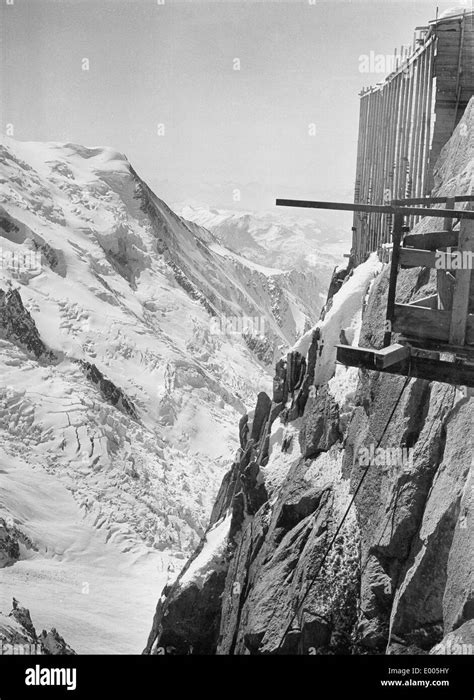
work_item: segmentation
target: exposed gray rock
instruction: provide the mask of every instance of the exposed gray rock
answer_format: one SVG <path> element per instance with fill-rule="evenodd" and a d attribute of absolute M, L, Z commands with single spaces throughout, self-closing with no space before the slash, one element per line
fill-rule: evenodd
<path fill-rule="evenodd" d="M 339 427 L 339 413 L 337 405 L 326 387 L 322 387 L 315 398 L 311 397 L 307 400 L 304 413 L 302 426 L 299 437 L 301 450 L 304 457 L 313 457 L 323 451 L 328 451 L 333 444 L 341 438 Z"/>
<path fill-rule="evenodd" d="M 20 558 L 20 551 L 18 539 L 15 537 L 11 527 L 8 527 L 4 519 L 0 518 L 0 568 L 11 565 Z"/>
<path fill-rule="evenodd" d="M 106 401 L 120 409 L 136 420 L 138 416 L 135 406 L 131 400 L 122 389 L 118 387 L 112 382 L 106 378 L 94 364 L 81 360 L 76 360 L 77 364 L 79 364 L 88 379 L 94 383 L 98 388 Z"/>
<path fill-rule="evenodd" d="M 19 346 L 34 356 L 36 359 L 44 361 L 51 362 L 57 359 L 53 352 L 48 349 L 41 339 L 35 323 L 29 312 L 24 308 L 20 293 L 15 289 L 9 289 L 6 291 L 0 289 L 0 337 L 1 337 Z"/>

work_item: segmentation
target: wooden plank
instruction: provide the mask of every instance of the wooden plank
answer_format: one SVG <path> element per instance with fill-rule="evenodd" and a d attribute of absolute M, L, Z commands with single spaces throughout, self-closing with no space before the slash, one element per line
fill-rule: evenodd
<path fill-rule="evenodd" d="M 385 205 L 372 205 L 360 203 L 332 202 L 305 200 L 299 200 L 278 198 L 276 201 L 276 206 L 282 206 L 331 210 L 373 212 L 378 213 L 399 214 L 406 216 L 413 215 L 422 217 L 426 216 L 438 218 L 443 218 L 447 216 L 462 219 L 470 219 L 474 220 L 474 211 L 464 210 L 428 209 L 420 207 L 412 207 Z"/>
<path fill-rule="evenodd" d="M 445 204 L 450 197 L 444 196 L 434 197 L 428 196 L 428 197 L 397 199 L 392 200 L 392 205 L 417 205 L 421 204 L 424 205 L 429 206 L 433 204 Z M 452 198 L 456 202 L 474 202 L 474 195 L 459 195 Z"/>
<path fill-rule="evenodd" d="M 406 304 L 395 304 L 393 326 L 393 331 L 402 333 L 408 337 L 421 338 L 419 339 L 427 338 L 444 342 L 448 342 L 449 338 L 450 316 L 449 312 L 437 310 L 429 310 L 421 307 L 417 307 Z"/>
<path fill-rule="evenodd" d="M 412 248 L 402 248 L 400 251 L 400 265 L 403 267 L 425 267 L 442 270 L 449 269 L 456 269 L 455 267 L 458 256 L 456 252 L 452 253 L 447 253 L 439 251 L 423 250 Z"/>
<path fill-rule="evenodd" d="M 410 355 L 410 347 L 399 344 L 393 344 L 374 353 L 375 369 L 381 370 L 407 359 Z"/>
<path fill-rule="evenodd" d="M 427 308 L 436 310 L 438 307 L 438 294 L 433 294 L 419 299 L 415 301 L 410 302 L 409 306 L 415 306 Z"/>
<path fill-rule="evenodd" d="M 387 367 L 382 372 L 393 374 L 447 383 L 452 385 L 474 387 L 474 364 L 448 362 L 431 358 L 412 353 L 409 358 L 398 363 Z M 337 345 L 337 361 L 347 366 L 353 366 L 378 371 L 375 366 L 375 350 L 342 345 Z"/>
<path fill-rule="evenodd" d="M 470 362 L 474 363 L 474 348 L 469 345 L 461 346 L 451 345 L 447 343 L 425 339 L 421 341 L 413 338 L 407 338 L 401 334 L 398 339 L 401 344 L 409 344 L 413 351 L 423 353 L 429 352 L 432 353 L 450 353 L 466 357 Z"/>
<path fill-rule="evenodd" d="M 449 342 L 455 344 L 463 345 L 466 341 L 467 322 L 472 269 L 468 267 L 456 270 L 453 299 L 451 322 L 449 336 Z M 462 255 L 464 251 L 474 251 L 474 225 L 470 222 L 462 222 L 459 237 L 458 252 Z"/>
<path fill-rule="evenodd" d="M 388 323 L 384 336 L 384 348 L 391 344 L 392 333 L 391 329 L 394 317 L 394 313 L 396 293 L 396 287 L 400 254 L 401 250 L 400 246 L 403 233 L 403 216 L 397 214 L 394 218 L 394 225 L 392 235 L 393 241 L 392 256 L 390 268 L 389 286 L 387 296 L 386 319 Z"/>
<path fill-rule="evenodd" d="M 400 253 L 400 265 L 403 267 L 421 267 L 436 268 L 436 254 L 434 251 L 409 248 L 401 248 Z"/>
<path fill-rule="evenodd" d="M 451 313 L 445 310 L 433 310 L 408 304 L 395 304 L 394 313 L 394 319 L 392 325 L 393 331 L 401 333 L 406 336 L 421 340 L 428 339 L 448 343 L 450 342 Z M 474 314 L 468 314 L 466 319 L 465 332 L 465 339 L 460 343 L 456 342 L 455 345 L 474 345 Z"/>
<path fill-rule="evenodd" d="M 454 111 L 453 115 L 452 128 L 453 132 L 456 125 L 460 99 L 460 93 L 463 58 L 463 47 L 465 31 L 465 21 L 467 15 L 463 14 L 461 22 L 459 42 L 459 48 L 457 69 L 456 86 L 455 92 L 456 96 L 456 102 Z"/>
<path fill-rule="evenodd" d="M 432 98 L 434 87 L 434 72 L 435 50 L 435 45 L 433 42 L 428 49 L 428 75 L 427 110 L 426 118 L 427 122 L 426 131 L 425 156 L 425 163 L 426 169 L 424 175 L 424 180 L 422 194 L 425 196 L 430 192 L 433 186 L 433 170 L 434 160 L 431 164 L 431 145 L 434 129 L 432 121 Z"/>
<path fill-rule="evenodd" d="M 407 234 L 404 239 L 403 246 L 426 250 L 435 250 L 450 247 L 457 247 L 458 243 L 459 232 L 443 230 L 444 231 L 433 231 L 417 234 Z"/>
<path fill-rule="evenodd" d="M 374 355 L 374 350 L 370 348 L 361 348 L 339 344 L 336 347 L 336 357 L 337 361 L 347 366 L 363 367 L 375 370 Z"/>
<path fill-rule="evenodd" d="M 438 304 L 438 308 L 442 310 L 448 310 L 452 309 L 455 277 L 447 270 L 437 270 L 437 280 Z"/>
<path fill-rule="evenodd" d="M 452 218 L 445 218 L 443 222 L 443 228 L 448 231 L 452 231 L 452 222 L 453 222 Z M 449 197 L 446 201 L 446 209 L 454 209 L 455 207 L 455 201 L 454 197 Z M 454 131 L 454 126 L 453 129 Z"/>

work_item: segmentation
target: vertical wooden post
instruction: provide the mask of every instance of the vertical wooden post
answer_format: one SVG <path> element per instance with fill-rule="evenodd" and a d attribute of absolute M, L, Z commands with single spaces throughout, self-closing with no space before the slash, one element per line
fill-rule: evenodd
<path fill-rule="evenodd" d="M 412 131 L 413 108 L 414 86 L 414 61 L 409 65 L 407 65 L 407 72 L 405 75 L 405 79 L 408 83 L 408 100 L 407 109 L 405 117 L 405 132 L 402 157 L 404 165 L 402 183 L 401 187 L 402 191 L 402 197 L 405 198 L 410 196 L 409 191 L 409 174 L 411 169 L 410 150 Z"/>
<path fill-rule="evenodd" d="M 450 231 L 452 230 L 453 226 L 453 221 L 451 217 L 447 217 L 443 219 L 443 230 Z M 454 209 L 455 207 L 455 201 L 456 201 L 454 197 L 449 197 L 448 199 L 447 197 L 445 208 L 449 210 L 450 209 Z"/>
<path fill-rule="evenodd" d="M 430 166 L 430 158 L 432 127 L 432 97 L 433 87 L 434 65 L 434 43 L 431 41 L 428 51 L 428 62 L 427 85 L 427 96 L 426 100 L 427 104 L 426 144 L 425 163 L 425 169 L 422 196 L 428 196 L 432 188 L 432 174 Z"/>
<path fill-rule="evenodd" d="M 420 54 L 417 61 L 417 83 L 416 88 L 417 92 L 416 109 L 416 115 L 414 127 L 413 165 L 412 184 L 412 197 L 418 197 L 418 175 L 420 168 L 420 160 L 421 162 L 420 151 L 421 129 L 423 110 L 423 86 L 424 64 L 424 59 L 425 49 Z"/>
<path fill-rule="evenodd" d="M 453 301 L 453 291 L 452 276 L 449 271 L 441 269 L 436 270 L 438 302 L 438 309 L 443 310 L 451 310 Z M 450 231 L 452 230 L 453 221 L 451 217 L 447 217 L 443 219 L 443 230 Z M 453 197 L 447 198 L 445 209 L 455 209 L 455 198 Z"/>
<path fill-rule="evenodd" d="M 454 131 L 455 127 L 457 123 L 457 116 L 459 107 L 460 95 L 462 87 L 461 83 L 462 69 L 462 56 L 464 39 L 465 25 L 465 10 L 462 17 L 460 21 L 460 35 L 458 57 L 456 87 L 455 91 L 456 101 L 453 119 L 452 131 Z"/>
<path fill-rule="evenodd" d="M 413 110 L 411 126 L 409 160 L 410 166 L 410 187 L 407 196 L 414 197 L 414 190 L 416 177 L 417 157 L 416 145 L 418 126 L 420 99 L 420 56 L 418 56 L 412 65 L 413 91 L 414 95 L 413 104 Z M 409 220 L 409 225 L 413 227 L 414 218 L 412 215 Z"/>
<path fill-rule="evenodd" d="M 421 132 L 420 139 L 420 166 L 418 174 L 417 192 L 417 197 L 422 197 L 424 193 L 425 170 L 426 166 L 426 132 L 428 107 L 427 102 L 428 85 L 429 63 L 430 59 L 429 58 L 428 47 L 424 53 L 423 76 L 422 110 Z"/>
<path fill-rule="evenodd" d="M 464 345 L 465 341 L 467 320 L 469 304 L 470 288 L 472 272 L 470 265 L 472 258 L 468 261 L 466 253 L 474 251 L 474 220 L 462 219 L 459 236 L 458 251 L 463 267 L 456 270 L 456 276 L 454 287 L 453 299 L 449 337 L 450 344 L 457 345 Z"/>
<path fill-rule="evenodd" d="M 394 315 L 397 279 L 400 254 L 400 249 L 403 232 L 403 215 L 399 214 L 395 214 L 394 219 L 393 233 L 392 234 L 393 244 L 390 273 L 386 315 L 387 328 L 384 334 L 384 347 L 388 347 L 391 343 L 392 333 L 392 326 L 394 319 Z"/>
<path fill-rule="evenodd" d="M 400 83 L 400 91 L 401 95 L 400 102 L 399 123 L 398 130 L 398 139 L 396 155 L 396 164 L 394 190 L 395 194 L 395 198 L 399 199 L 403 198 L 403 193 L 401 190 L 401 184 L 404 166 L 402 157 L 403 155 L 403 146 L 405 137 L 406 125 L 407 84 L 402 70 L 399 74 L 398 79 Z"/>
<path fill-rule="evenodd" d="M 390 134 L 390 122 L 392 114 L 393 86 L 393 81 L 390 81 L 384 88 L 385 101 L 384 120 L 383 131 L 384 129 L 384 144 L 382 166 L 381 184 L 382 194 L 382 200 L 385 189 L 389 189 L 388 170 L 389 172 L 389 156 Z M 382 239 L 384 243 L 388 242 L 389 238 L 387 214 L 381 215 L 382 235 Z M 390 199 L 394 198 L 392 195 Z"/>

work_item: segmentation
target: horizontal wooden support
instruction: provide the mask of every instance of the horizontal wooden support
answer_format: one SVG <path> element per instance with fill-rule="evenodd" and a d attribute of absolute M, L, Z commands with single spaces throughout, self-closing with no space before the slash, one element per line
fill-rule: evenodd
<path fill-rule="evenodd" d="M 374 351 L 374 359 L 376 370 L 382 370 L 392 365 L 407 359 L 410 355 L 410 350 L 407 345 L 393 344 L 378 351 Z"/>
<path fill-rule="evenodd" d="M 355 211 L 381 213 L 406 216 L 418 216 L 422 217 L 427 216 L 438 218 L 447 218 L 474 219 L 474 211 L 466 210 L 432 209 L 412 206 L 373 205 L 358 203 L 325 202 L 317 201 L 286 199 L 276 199 L 276 206 L 283 206 L 332 210 Z"/>
<path fill-rule="evenodd" d="M 446 383 L 457 386 L 463 386 L 474 387 L 474 364 L 462 362 L 449 362 L 424 356 L 419 353 L 414 354 L 409 351 L 409 356 L 397 363 L 388 366 L 381 370 L 377 369 L 375 359 L 380 351 L 344 345 L 337 345 L 337 361 L 344 365 L 357 367 L 375 371 L 382 371 L 386 373 L 399 375 Z"/>
<path fill-rule="evenodd" d="M 448 343 L 451 320 L 451 312 L 443 310 L 434 310 L 422 307 L 413 306 L 409 304 L 395 304 L 394 311 L 394 317 L 392 323 L 392 330 L 403 334 L 404 336 L 411 337 L 421 340 L 425 338 L 428 339 Z M 467 318 L 465 344 L 470 345 L 474 345 L 474 315 L 470 314 Z"/>
<path fill-rule="evenodd" d="M 401 248 L 400 253 L 400 265 L 403 267 L 422 267 L 435 268 L 436 264 L 436 255 L 434 251 L 425 250 L 410 248 Z"/>
<path fill-rule="evenodd" d="M 403 267 L 426 267 L 436 269 L 457 269 L 457 263 L 458 257 L 456 253 L 442 253 L 442 256 L 438 256 L 436 251 L 415 249 L 416 248 L 400 248 L 400 265 Z"/>
<path fill-rule="evenodd" d="M 391 201 L 392 204 L 397 205 L 408 205 L 417 204 L 415 205 L 424 204 L 428 205 L 435 204 L 439 204 L 446 203 L 450 199 L 454 199 L 455 202 L 474 202 L 474 195 L 458 195 L 460 196 L 449 197 L 445 196 L 437 197 L 425 197 L 419 198 L 397 199 Z"/>
<path fill-rule="evenodd" d="M 409 344 L 412 348 L 412 352 L 427 352 L 448 353 L 469 358 L 470 363 L 474 363 L 474 348 L 471 346 L 460 346 L 427 339 L 418 340 L 414 338 L 408 338 L 400 334 L 398 338 L 401 344 Z"/>
<path fill-rule="evenodd" d="M 404 237 L 403 244 L 404 247 L 408 247 L 425 250 L 429 250 L 433 251 L 439 249 L 450 247 L 457 247 L 458 243 L 459 233 L 458 231 L 435 231 L 433 232 L 427 232 L 423 234 L 408 234 Z"/>

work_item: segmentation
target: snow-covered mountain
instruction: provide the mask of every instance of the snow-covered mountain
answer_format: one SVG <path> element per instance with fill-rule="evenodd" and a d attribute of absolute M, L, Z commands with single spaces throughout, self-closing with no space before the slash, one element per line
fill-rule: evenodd
<path fill-rule="evenodd" d="M 77 652 L 139 651 L 156 594 L 177 558 L 184 556 L 199 541 L 228 458 L 239 446 L 234 424 L 260 391 L 271 386 L 271 363 L 282 347 L 292 343 L 318 318 L 327 280 L 299 271 L 261 266 L 224 246 L 212 233 L 177 216 L 137 175 L 125 157 L 110 149 L 53 143 L 20 143 L 4 137 L 0 152 L 0 509 L 0 610 L 9 609 L 13 595 L 26 604 L 40 627 L 57 625 Z M 120 619 L 136 619 L 134 630 L 124 629 Z"/>
<path fill-rule="evenodd" d="M 318 224 L 318 220 L 288 215 L 283 208 L 272 212 L 260 212 L 216 209 L 188 203 L 176 206 L 182 217 L 208 229 L 227 247 L 256 262 L 263 262 L 282 269 L 293 269 L 309 271 L 324 278 L 342 261 L 342 253 L 350 249 L 350 232 Z"/>

